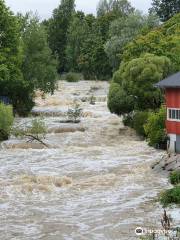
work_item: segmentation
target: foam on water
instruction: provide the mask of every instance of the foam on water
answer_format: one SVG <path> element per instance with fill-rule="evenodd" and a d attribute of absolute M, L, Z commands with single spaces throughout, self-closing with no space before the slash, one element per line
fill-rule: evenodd
<path fill-rule="evenodd" d="M 152 227 L 160 227 L 160 221 L 163 209 L 154 199 L 163 189 L 170 187 L 167 178 L 153 172 L 150 168 L 151 163 L 161 158 L 164 153 L 149 147 L 146 142 L 140 141 L 133 131 L 123 126 L 122 119 L 110 113 L 107 108 L 107 95 L 109 86 L 107 82 L 89 82 L 84 81 L 77 83 L 60 82 L 58 91 L 52 96 L 48 96 L 44 101 L 41 97 L 42 93 L 37 93 L 37 105 L 33 113 L 44 115 L 48 131 L 46 142 L 50 148 L 39 149 L 39 145 L 35 142 L 28 147 L 26 141 L 13 139 L 3 143 L 0 152 L 0 239 L 5 240 L 13 239 L 24 240 L 42 239 L 46 240 L 72 240 L 94 240 L 137 239 L 134 232 L 136 226 Z M 59 123 L 65 119 L 67 109 L 72 106 L 74 100 L 88 99 L 93 95 L 96 99 L 96 104 L 92 105 L 87 101 L 81 103 L 84 113 L 81 123 L 76 125 Z M 180 214 L 174 214 L 175 211 L 168 209 L 169 213 L 173 212 L 174 224 L 178 223 Z M 28 119 L 17 119 L 18 124 L 32 119 Z"/>

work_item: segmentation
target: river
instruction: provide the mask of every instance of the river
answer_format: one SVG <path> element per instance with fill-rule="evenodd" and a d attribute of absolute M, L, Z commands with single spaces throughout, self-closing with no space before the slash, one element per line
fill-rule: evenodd
<path fill-rule="evenodd" d="M 37 106 L 33 109 L 34 114 L 43 114 L 49 132 L 46 141 L 51 147 L 45 148 L 36 143 L 27 143 L 23 140 L 11 139 L 1 144 L 0 157 L 0 239 L 5 240 L 62 240 L 120 240 L 139 239 L 135 234 L 135 227 L 157 228 L 160 224 L 161 217 L 163 210 L 155 199 L 162 190 L 169 187 L 167 176 L 152 171 L 150 165 L 163 156 L 164 152 L 156 150 L 148 146 L 146 142 L 140 141 L 133 131 L 123 126 L 121 118 L 110 113 L 107 107 L 107 96 L 109 85 L 105 82 L 89 82 L 82 81 L 78 83 L 59 82 L 59 87 L 53 96 L 43 99 L 37 94 L 36 102 Z M 65 117 L 65 113 L 75 100 L 80 101 L 83 112 L 82 122 L 78 124 L 60 123 Z M 96 99 L 96 105 L 91 105 L 87 99 L 93 95 Z M 16 122 L 25 122 L 31 119 L 17 119 Z M 177 216 L 177 211 L 170 209 L 171 214 Z"/>

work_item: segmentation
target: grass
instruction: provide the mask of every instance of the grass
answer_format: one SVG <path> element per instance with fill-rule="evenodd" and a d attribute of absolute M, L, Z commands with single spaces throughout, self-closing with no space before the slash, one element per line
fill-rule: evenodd
<path fill-rule="evenodd" d="M 161 194 L 160 199 L 161 204 L 165 207 L 166 207 L 171 204 L 180 204 L 180 186 L 178 185 L 173 188 L 165 191 Z"/>
<path fill-rule="evenodd" d="M 180 184 L 180 170 L 179 170 L 172 172 L 170 175 L 170 180 L 171 184 L 175 185 Z"/>

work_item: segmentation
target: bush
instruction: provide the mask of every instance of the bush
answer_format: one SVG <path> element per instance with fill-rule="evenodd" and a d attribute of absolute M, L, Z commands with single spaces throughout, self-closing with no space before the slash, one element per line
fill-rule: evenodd
<path fill-rule="evenodd" d="M 124 115 L 123 120 L 123 124 L 126 126 L 133 128 L 133 123 L 134 113 L 131 113 Z"/>
<path fill-rule="evenodd" d="M 24 125 L 16 126 L 16 128 L 13 128 L 12 131 L 12 135 L 16 137 L 21 139 L 24 138 L 24 137 L 29 139 L 28 143 L 29 142 L 37 141 L 39 142 L 47 147 L 47 146 L 43 141 L 43 139 L 45 139 L 47 132 L 47 128 L 43 120 L 44 119 L 38 118 L 37 119 L 33 119 L 31 122 L 31 124 L 28 128 L 26 125 L 28 124 L 26 122 Z"/>
<path fill-rule="evenodd" d="M 7 106 L 1 103 L 0 104 L 0 141 L 6 140 L 8 139 L 10 134 L 11 128 L 13 124 L 14 119 L 13 114 L 13 110 L 11 106 Z"/>
<path fill-rule="evenodd" d="M 65 80 L 69 82 L 77 82 L 82 79 L 81 78 L 80 74 L 71 72 L 67 73 L 65 76 Z"/>
<path fill-rule="evenodd" d="M 75 102 L 73 107 L 72 109 L 68 109 L 67 115 L 69 122 L 75 123 L 79 123 L 80 121 L 80 119 L 82 115 L 82 108 L 80 108 L 80 105 L 76 102 Z"/>
<path fill-rule="evenodd" d="M 166 109 L 162 107 L 163 108 L 160 108 L 158 112 L 154 112 L 150 113 L 146 123 L 144 126 L 145 132 L 147 136 L 148 141 L 150 146 L 155 146 L 153 147 L 159 148 L 166 149 L 167 145 L 167 135 L 165 129 L 166 111 Z"/>
<path fill-rule="evenodd" d="M 124 125 L 127 126 L 131 127 L 132 128 L 136 130 L 134 131 L 136 131 L 138 135 L 145 137 L 146 135 L 144 128 L 144 126 L 147 122 L 148 116 L 149 116 L 149 112 L 134 112 L 136 113 L 132 112 L 134 113 L 129 113 L 129 114 L 124 116 L 123 121 Z"/>
<path fill-rule="evenodd" d="M 149 112 L 136 112 L 133 119 L 133 128 L 134 128 L 138 135 L 145 137 L 146 135 L 144 128 L 144 126 L 147 122 L 148 116 L 149 116 Z"/>
<path fill-rule="evenodd" d="M 133 102 L 133 98 L 132 97 L 127 95 L 125 91 L 123 90 L 119 84 L 112 82 L 110 88 L 108 98 L 108 107 L 112 113 L 116 113 L 117 115 L 121 115 L 126 114 L 132 111 L 134 106 Z"/>
<path fill-rule="evenodd" d="M 180 183 L 180 170 L 179 170 L 172 172 L 170 175 L 170 180 L 171 184 L 176 185 Z"/>
<path fill-rule="evenodd" d="M 167 190 L 161 194 L 160 199 L 161 204 L 165 207 L 171 204 L 180 204 L 180 186 L 177 186 L 171 189 Z"/>

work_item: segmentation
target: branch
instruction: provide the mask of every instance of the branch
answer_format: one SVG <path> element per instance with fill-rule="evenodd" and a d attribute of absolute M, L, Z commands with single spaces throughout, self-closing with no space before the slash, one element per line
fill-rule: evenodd
<path fill-rule="evenodd" d="M 30 140 L 33 141 L 35 140 L 39 142 L 43 145 L 48 148 L 49 146 L 45 143 L 39 138 L 34 136 L 35 135 L 28 134 L 23 135 L 32 139 Z"/>

